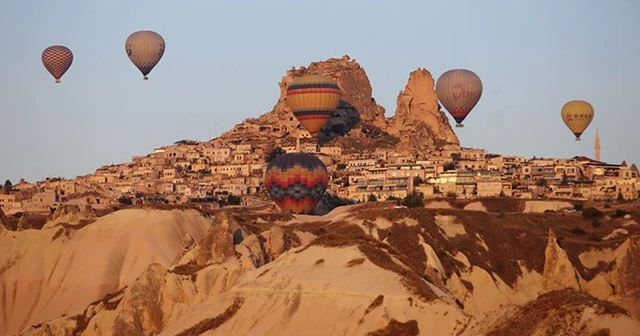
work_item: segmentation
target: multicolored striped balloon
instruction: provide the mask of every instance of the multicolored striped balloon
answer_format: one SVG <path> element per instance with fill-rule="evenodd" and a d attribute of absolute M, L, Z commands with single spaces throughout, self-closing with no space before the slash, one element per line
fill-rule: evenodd
<path fill-rule="evenodd" d="M 126 40 L 125 45 L 125 50 L 132 63 L 136 66 L 143 75 L 143 80 L 148 80 L 147 76 L 162 58 L 165 51 L 165 41 L 161 35 L 153 31 L 144 30 L 132 33 Z"/>
<path fill-rule="evenodd" d="M 287 105 L 292 111 L 294 115 L 306 130 L 312 135 L 316 135 L 333 115 L 340 102 L 340 90 L 336 82 L 330 78 L 322 75 L 305 75 L 295 79 L 287 88 L 286 93 Z"/>
<path fill-rule="evenodd" d="M 306 214 L 310 213 L 317 203 L 321 200 L 328 185 L 328 173 L 326 167 L 318 158 L 311 154 L 295 152 L 291 153 L 282 154 L 274 158 L 268 165 L 265 176 L 265 187 L 272 200 L 275 202 L 282 211 L 297 214 Z"/>
<path fill-rule="evenodd" d="M 439 100 L 453 118 L 457 121 L 456 127 L 463 127 L 462 122 L 476 105 L 482 94 L 483 88 L 481 80 L 474 72 L 464 69 L 455 69 L 444 72 L 438 79 L 435 86 L 436 93 Z"/>
<path fill-rule="evenodd" d="M 55 45 L 47 47 L 42 53 L 41 58 L 43 64 L 46 69 L 54 78 L 56 83 L 60 83 L 60 80 L 62 77 L 70 67 L 73 61 L 73 54 L 70 49 L 64 46 L 60 45 Z"/>

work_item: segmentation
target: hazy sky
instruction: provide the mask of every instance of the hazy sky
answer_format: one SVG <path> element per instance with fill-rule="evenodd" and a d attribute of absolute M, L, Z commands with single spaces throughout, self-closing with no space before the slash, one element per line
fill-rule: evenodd
<path fill-rule="evenodd" d="M 640 163 L 640 114 L 636 111 L 640 101 L 640 0 L 571 0 L 361 1 L 217 1 L 211 0 L 163 1 L 1 0 L 0 5 L 0 91 L 0 180 L 18 181 L 21 176 L 31 181 L 57 176 L 69 178 L 90 173 L 102 165 L 128 161 L 134 155 L 148 154 L 155 148 L 182 139 L 207 140 L 247 118 L 256 117 L 271 110 L 279 95 L 278 82 L 289 68 L 347 54 L 363 66 L 371 82 L 375 99 L 387 109 L 386 118 L 394 115 L 397 95 L 406 83 L 410 72 L 419 67 L 427 68 L 435 78 L 450 68 L 467 68 L 477 72 L 484 84 L 483 96 L 457 133 L 463 146 L 484 148 L 493 153 L 553 157 L 593 156 L 595 127 L 600 131 L 603 161 Z M 124 41 L 131 32 L 144 29 L 155 30 L 166 39 L 165 55 L 146 81 L 125 55 Z M 595 108 L 595 118 L 578 143 L 559 117 L 562 104 L 571 99 L 587 99 Z M 73 64 L 58 86 L 40 62 L 42 49 L 54 44 L 66 45 L 75 53 Z"/>

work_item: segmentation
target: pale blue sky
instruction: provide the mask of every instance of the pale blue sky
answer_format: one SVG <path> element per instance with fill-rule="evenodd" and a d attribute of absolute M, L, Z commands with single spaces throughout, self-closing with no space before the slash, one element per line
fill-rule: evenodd
<path fill-rule="evenodd" d="M 370 79 L 375 99 L 387 109 L 386 118 L 394 115 L 397 95 L 406 83 L 409 73 L 420 66 L 429 69 L 435 78 L 448 69 L 461 67 L 473 70 L 483 79 L 484 95 L 465 121 L 465 129 L 454 128 L 463 146 L 485 148 L 491 152 L 526 156 L 565 157 L 593 154 L 595 127 L 601 131 L 602 159 L 613 163 L 640 162 L 640 126 L 638 80 L 640 73 L 640 5 L 637 0 L 586 0 L 346 1 L 218 1 L 210 0 L 164 1 L 1 0 L 0 5 L 0 62 L 3 66 L 0 75 L 0 179 L 17 182 L 21 176 L 33 182 L 49 176 L 73 177 L 92 172 L 101 165 L 128 161 L 132 155 L 147 154 L 155 148 L 182 139 L 207 140 L 247 118 L 256 117 L 272 109 L 279 95 L 278 82 L 288 69 L 335 56 L 350 55 L 364 67 Z M 146 82 L 124 53 L 124 41 L 130 33 L 143 29 L 157 30 L 166 40 L 166 53 Z M 585 99 L 592 103 L 597 115 L 578 143 L 560 119 L 560 106 L 570 99 Z M 74 63 L 58 86 L 41 64 L 41 50 L 54 43 L 68 46 L 74 52 Z"/>

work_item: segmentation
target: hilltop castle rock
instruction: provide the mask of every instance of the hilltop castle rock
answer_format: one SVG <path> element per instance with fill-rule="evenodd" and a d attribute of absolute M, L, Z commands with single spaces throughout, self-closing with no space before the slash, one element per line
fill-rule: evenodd
<path fill-rule="evenodd" d="M 272 110 L 256 119 L 251 118 L 234 126 L 232 130 L 222 134 L 220 138 L 238 143 L 245 142 L 272 142 L 276 139 L 284 139 L 290 142 L 302 131 L 300 124 L 286 105 L 286 89 L 295 78 L 308 74 L 322 74 L 335 79 L 342 92 L 341 105 L 322 131 L 320 137 L 320 143 L 331 142 L 347 149 L 355 144 L 371 148 L 382 146 L 413 154 L 425 154 L 429 149 L 444 148 L 459 148 L 459 141 L 443 112 L 439 110 L 432 76 L 427 70 L 418 69 L 411 73 L 409 81 L 404 90 L 400 92 L 395 116 L 389 119 L 385 119 L 385 109 L 375 101 L 372 95 L 372 88 L 365 70 L 353 59 L 346 55 L 341 58 L 333 58 L 323 61 L 311 63 L 308 67 L 293 68 L 289 70 L 279 83 L 280 89 L 280 97 Z"/>
<path fill-rule="evenodd" d="M 321 62 L 313 62 L 307 67 L 302 67 L 298 69 L 293 68 L 288 71 L 286 75 L 279 84 L 281 93 L 278 102 L 277 108 L 291 112 L 286 105 L 286 89 L 292 83 L 295 78 L 310 74 L 321 74 L 329 77 L 335 80 L 340 88 L 341 92 L 341 100 L 354 107 L 360 114 L 360 119 L 381 128 L 385 127 L 385 109 L 376 103 L 372 96 L 372 88 L 366 72 L 355 60 L 346 55 L 339 59 L 334 58 Z"/>

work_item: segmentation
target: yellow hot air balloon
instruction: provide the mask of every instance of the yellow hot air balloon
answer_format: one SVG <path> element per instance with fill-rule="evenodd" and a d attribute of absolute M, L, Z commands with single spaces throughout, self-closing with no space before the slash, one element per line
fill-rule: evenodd
<path fill-rule="evenodd" d="M 561 116 L 563 121 L 566 125 L 576 137 L 575 140 L 580 141 L 580 137 L 593 120 L 594 114 L 594 110 L 591 104 L 583 100 L 572 100 L 564 104 L 561 110 Z"/>
<path fill-rule="evenodd" d="M 140 71 L 144 75 L 143 80 L 148 80 L 147 76 L 160 60 L 164 54 L 165 48 L 165 42 L 161 35 L 153 31 L 145 30 L 132 33 L 126 40 L 125 45 L 125 51 L 132 62 Z"/>
<path fill-rule="evenodd" d="M 449 113 L 457 122 L 456 127 L 463 127 L 462 122 L 476 105 L 482 95 L 483 87 L 481 80 L 474 72 L 464 69 L 453 69 L 447 71 L 440 76 L 436 83 L 436 93 L 438 98 L 441 103 Z"/>
<path fill-rule="evenodd" d="M 286 91 L 287 105 L 292 111 L 294 115 L 306 130 L 312 135 L 316 135 L 333 115 L 340 102 L 340 90 L 336 82 L 331 78 L 321 75 L 305 75 L 295 79 L 288 87 Z"/>

